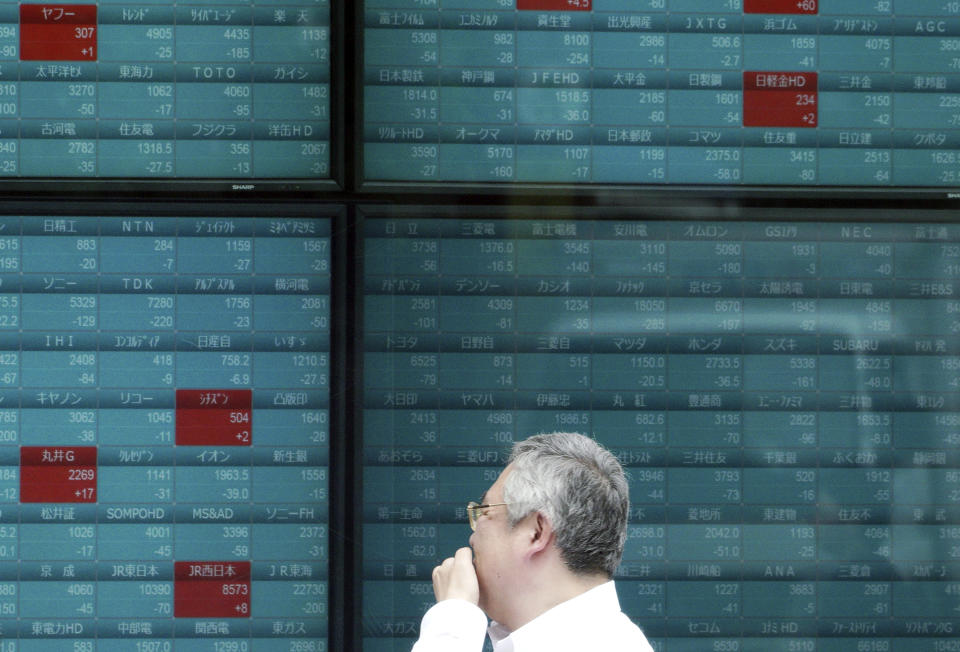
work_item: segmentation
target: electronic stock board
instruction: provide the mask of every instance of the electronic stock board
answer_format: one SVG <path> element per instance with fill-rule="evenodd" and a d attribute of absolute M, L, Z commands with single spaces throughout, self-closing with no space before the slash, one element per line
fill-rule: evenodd
<path fill-rule="evenodd" d="M 367 0 L 364 4 L 364 176 L 370 182 L 531 182 L 573 184 L 861 186 L 956 186 L 960 180 L 956 151 L 960 136 L 960 7 L 948 0 L 444 0 Z"/>
<path fill-rule="evenodd" d="M 464 503 L 478 499 L 499 474 L 512 441 L 546 430 L 588 431 L 615 451 L 632 474 L 633 516 L 618 583 L 622 605 L 660 651 L 835 652 L 941 652 L 958 649 L 958 476 L 959 231 L 948 200 L 957 199 L 960 116 L 960 5 L 939 0 L 366 0 L 356 18 L 364 40 L 356 72 L 363 112 L 358 135 L 360 188 L 389 195 L 395 206 L 361 206 L 363 369 L 363 650 L 379 652 L 408 650 L 431 596 L 430 569 L 468 539 Z M 947 199 L 946 205 L 898 203 L 903 197 Z M 851 198 L 841 206 L 823 198 Z"/>
<path fill-rule="evenodd" d="M 960 225 L 937 212 L 744 209 L 734 221 L 704 221 L 664 210 L 639 220 L 635 209 L 444 209 L 417 207 L 365 208 L 363 292 L 364 652 L 409 650 L 424 610 L 432 603 L 431 567 L 468 541 L 465 502 L 480 499 L 502 469 L 511 442 L 541 431 L 589 432 L 616 453 L 630 474 L 632 505 L 628 538 L 617 581 L 622 606 L 660 651 L 827 652 L 939 652 L 956 648 L 960 626 Z"/>
<path fill-rule="evenodd" d="M 284 214 L 276 207 L 233 207 L 228 215 L 202 212 L 146 216 L 143 207 L 128 206 L 129 214 L 0 216 L 0 649 L 4 652 L 182 651 L 225 652 L 323 652 L 327 647 L 329 480 L 330 222 L 336 213 Z"/>
<path fill-rule="evenodd" d="M 960 627 L 960 433 L 957 219 L 947 210 L 855 209 L 880 188 L 931 190 L 948 199 L 958 183 L 960 8 L 948 0 L 716 0 L 373 0 L 272 2 L 0 4 L 0 183 L 68 180 L 105 198 L 73 213 L 57 201 L 0 217 L 0 651 L 319 652 L 339 638 L 364 652 L 408 651 L 431 595 L 429 569 L 468 538 L 463 505 L 494 481 L 511 441 L 540 430 L 590 432 L 615 451 L 629 469 L 634 506 L 619 587 L 623 606 L 660 651 L 953 652 Z M 111 206 L 105 181 L 149 179 L 169 201 L 187 180 L 330 181 L 337 141 L 356 148 L 346 186 L 296 208 L 281 191 L 233 204 Z M 720 186 L 789 193 L 808 201 L 831 186 L 851 190 L 844 208 L 754 209 L 704 191 Z M 573 203 L 604 205 L 603 185 L 684 190 L 674 207 L 656 208 L 627 193 L 610 202 L 634 208 L 542 209 L 528 198 L 561 185 Z M 356 310 L 356 362 L 331 394 L 330 356 L 346 365 L 353 355 L 330 339 L 332 294 Z M 345 129 L 330 120 L 338 54 L 359 102 Z M 379 192 L 378 186 L 473 193 L 461 207 Z M 355 53 L 332 50 L 331 12 L 355 17 Z M 330 436 L 357 464 L 343 487 L 330 482 Z M 356 420 L 330 431 L 330 411 L 355 396 Z M 329 551 L 329 530 L 357 533 L 357 550 Z M 359 266 L 331 278 L 331 251 L 342 248 Z M 351 576 L 337 605 L 327 583 L 334 571 Z M 336 497 L 356 507 L 355 514 L 330 515 Z M 343 215 L 356 230 L 334 228 Z"/>
<path fill-rule="evenodd" d="M 168 199 L 184 200 L 184 188 L 212 188 L 215 179 L 246 189 L 259 179 L 297 187 L 330 183 L 331 7 L 327 0 L 283 2 L 0 2 L 0 187 L 22 195 L 34 188 L 83 193 L 101 199 L 85 205 L 48 197 L 4 205 L 0 213 L 0 634 L 0 650 L 169 652 L 174 649 L 231 652 L 328 649 L 328 616 L 330 231 L 337 208 L 306 210 L 272 205 L 120 204 L 110 200 L 140 180 Z"/>
<path fill-rule="evenodd" d="M 0 181 L 21 178 L 225 179 L 330 180 L 330 0 L 246 2 L 107 2 L 0 2 Z"/>

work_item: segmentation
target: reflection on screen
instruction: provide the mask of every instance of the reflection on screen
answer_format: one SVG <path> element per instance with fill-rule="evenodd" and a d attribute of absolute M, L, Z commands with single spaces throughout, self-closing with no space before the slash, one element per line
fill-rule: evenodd
<path fill-rule="evenodd" d="M 408 650 L 426 607 L 432 603 L 431 567 L 468 541 L 465 502 L 480 497 L 501 471 L 510 443 L 538 432 L 569 430 L 590 433 L 616 453 L 631 475 L 632 513 L 624 559 L 617 578 L 622 607 L 663 650 L 936 650 L 958 625 L 958 428 L 960 424 L 960 304 L 956 301 L 960 232 L 955 224 L 851 223 L 837 210 L 834 222 L 794 222 L 786 210 L 748 222 L 640 221 L 633 217 L 554 219 L 490 210 L 447 212 L 422 209 L 371 211 L 364 223 L 364 651 Z"/>

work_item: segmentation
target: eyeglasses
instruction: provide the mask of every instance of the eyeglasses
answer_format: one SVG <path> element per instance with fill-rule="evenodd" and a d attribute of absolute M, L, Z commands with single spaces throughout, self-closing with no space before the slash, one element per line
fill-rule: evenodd
<path fill-rule="evenodd" d="M 509 505 L 507 503 L 479 504 L 474 501 L 470 501 L 467 505 L 467 513 L 470 526 L 473 531 L 476 531 L 477 520 L 480 515 L 486 513 L 485 510 L 492 507 Z"/>

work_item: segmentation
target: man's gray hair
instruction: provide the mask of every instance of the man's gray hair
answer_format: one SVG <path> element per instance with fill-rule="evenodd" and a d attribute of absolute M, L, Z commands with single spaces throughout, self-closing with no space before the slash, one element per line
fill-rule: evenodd
<path fill-rule="evenodd" d="M 589 437 L 576 433 L 538 434 L 514 445 L 508 462 L 513 466 L 504 483 L 504 495 L 511 526 L 537 510 L 548 518 L 555 532 L 557 545 L 568 568 L 578 574 L 603 572 L 612 577 L 621 559 L 626 538 L 629 509 L 629 488 L 623 469 L 616 457 Z"/>

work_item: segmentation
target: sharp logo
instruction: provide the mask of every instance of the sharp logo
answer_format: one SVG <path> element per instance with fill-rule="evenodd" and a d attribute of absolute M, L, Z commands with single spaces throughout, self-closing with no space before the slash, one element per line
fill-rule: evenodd
<path fill-rule="evenodd" d="M 236 191 L 249 191 L 255 189 L 255 184 L 233 184 L 232 189 Z"/>

